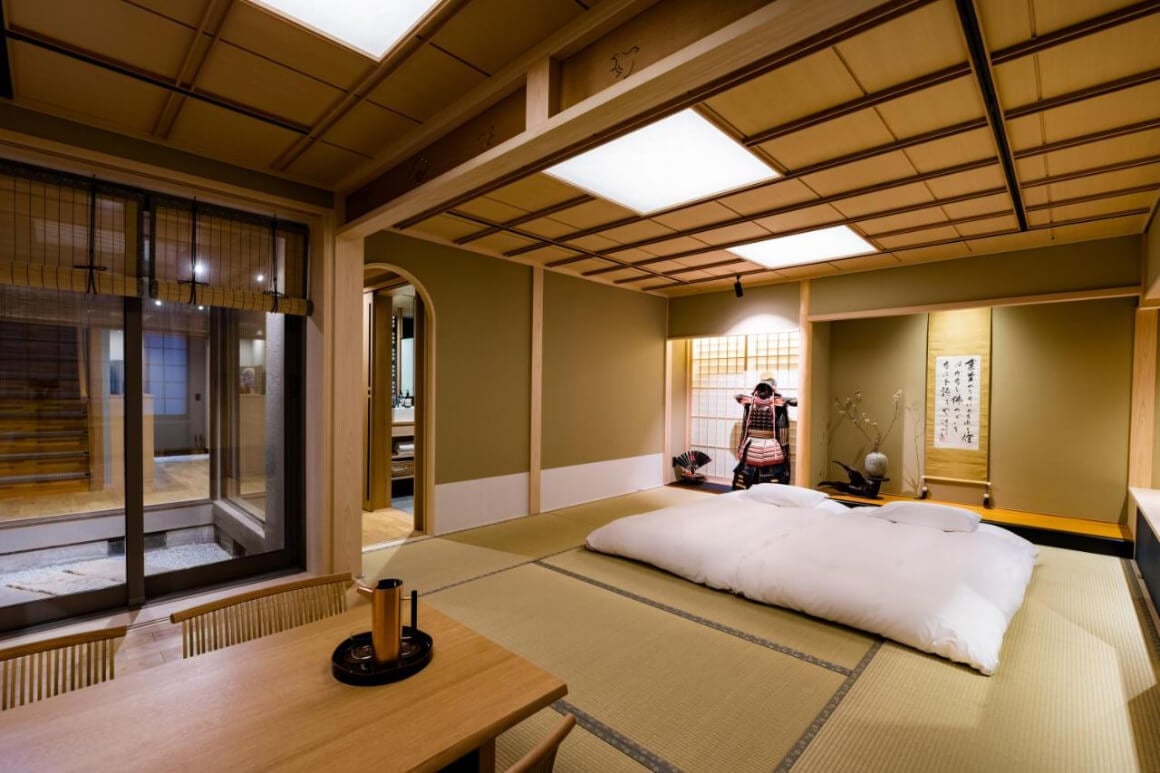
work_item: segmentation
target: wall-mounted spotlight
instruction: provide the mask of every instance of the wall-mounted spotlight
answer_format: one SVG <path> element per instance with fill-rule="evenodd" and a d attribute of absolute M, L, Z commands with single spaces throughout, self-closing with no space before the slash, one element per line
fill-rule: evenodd
<path fill-rule="evenodd" d="M 743 289 L 740 278 L 740 275 L 736 275 L 735 282 L 733 287 L 736 297 L 741 298 L 743 295 Z"/>

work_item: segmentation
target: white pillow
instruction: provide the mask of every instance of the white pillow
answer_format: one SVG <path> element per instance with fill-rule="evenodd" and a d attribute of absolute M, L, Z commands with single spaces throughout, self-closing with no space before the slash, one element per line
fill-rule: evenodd
<path fill-rule="evenodd" d="M 849 514 L 852 509 L 833 499 L 826 499 L 816 505 L 814 509 L 816 509 L 837 514 Z"/>
<path fill-rule="evenodd" d="M 972 532 L 976 530 L 981 519 L 977 513 L 961 508 L 917 501 L 909 502 L 890 502 L 878 508 L 876 512 L 866 513 L 868 517 L 882 518 L 897 523 L 903 523 L 930 527 L 946 531 Z"/>
<path fill-rule="evenodd" d="M 747 498 L 759 502 L 777 506 L 811 508 L 828 498 L 826 493 L 816 490 L 797 486 L 773 483 L 764 483 L 753 486 L 747 490 Z"/>

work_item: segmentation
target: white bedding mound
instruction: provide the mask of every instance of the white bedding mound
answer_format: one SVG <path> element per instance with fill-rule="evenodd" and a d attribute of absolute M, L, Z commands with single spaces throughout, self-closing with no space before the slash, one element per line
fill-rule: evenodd
<path fill-rule="evenodd" d="M 868 517 L 854 511 L 842 514 L 811 508 L 777 507 L 748 499 L 745 492 L 734 492 L 695 503 L 622 518 L 592 532 L 587 539 L 589 549 L 640 560 L 707 586 L 737 593 L 753 600 L 784 607 L 882 635 L 895 641 L 972 666 L 988 676 L 995 671 L 1006 627 L 1022 603 L 1038 551 L 1033 544 L 1004 529 L 981 523 L 974 532 L 953 532 Z"/>

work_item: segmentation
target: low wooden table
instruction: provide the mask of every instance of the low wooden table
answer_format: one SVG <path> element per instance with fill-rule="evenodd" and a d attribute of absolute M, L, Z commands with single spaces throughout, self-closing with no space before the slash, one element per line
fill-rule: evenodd
<path fill-rule="evenodd" d="M 344 638 L 370 628 L 370 607 L 360 606 L 344 614 L 275 635 L 145 671 L 0 714 L 0 769 L 25 771 L 330 770 L 436 770 L 479 749 L 480 768 L 494 767 L 494 739 L 501 733 L 567 693 L 564 681 L 429 607 L 420 604 L 419 627 L 434 638 L 434 659 L 420 674 L 391 685 L 355 688 L 335 681 L 330 670 L 331 653 Z"/>

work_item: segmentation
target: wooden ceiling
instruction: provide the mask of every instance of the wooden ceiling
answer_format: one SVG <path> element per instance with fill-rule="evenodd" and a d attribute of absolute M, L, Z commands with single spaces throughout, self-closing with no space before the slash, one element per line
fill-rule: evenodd
<path fill-rule="evenodd" d="M 15 103 L 340 191 L 351 221 L 418 192 L 438 203 L 384 224 L 407 233 L 624 287 L 672 295 L 721 290 L 740 275 L 746 283 L 775 282 L 1143 232 L 1160 188 L 1160 0 L 891 0 L 870 17 L 852 20 L 701 89 L 688 104 L 676 103 L 571 144 L 563 156 L 691 105 L 784 175 L 777 180 L 643 217 L 541 173 L 562 155 L 548 150 L 509 173 L 492 175 L 463 192 L 438 193 L 476 159 L 493 157 L 536 133 L 531 105 L 540 98 L 528 63 L 547 41 L 563 41 L 549 53 L 550 117 L 558 124 L 605 94 L 631 87 L 684 50 L 770 4 L 757 0 L 710 3 L 693 0 L 445 0 L 402 44 L 377 63 L 241 0 L 2 0 Z M 877 254 L 777 270 L 768 270 L 725 251 L 732 245 L 839 224 L 849 225 L 881 250 Z"/>

